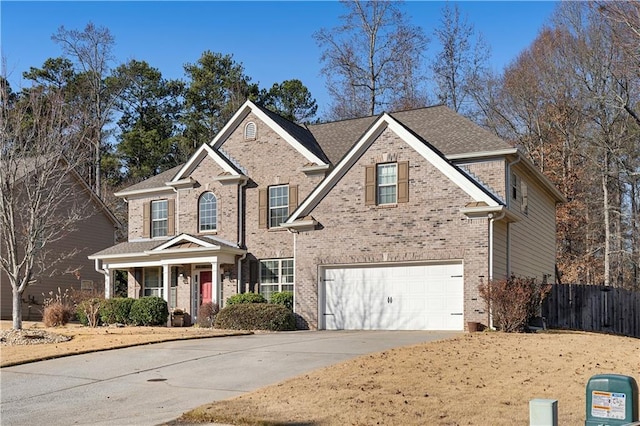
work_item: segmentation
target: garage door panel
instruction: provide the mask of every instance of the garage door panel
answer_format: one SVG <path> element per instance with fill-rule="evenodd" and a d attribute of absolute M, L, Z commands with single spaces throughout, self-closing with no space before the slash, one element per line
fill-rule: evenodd
<path fill-rule="evenodd" d="M 381 270 L 379 275 L 372 274 L 368 268 L 354 268 L 350 269 L 328 270 L 325 275 L 326 290 L 326 306 L 325 315 L 328 329 L 374 329 L 377 323 L 383 320 L 382 316 L 387 314 L 383 309 L 384 295 L 386 291 L 385 283 L 388 279 L 388 270 Z"/>
<path fill-rule="evenodd" d="M 463 330 L 463 291 L 462 264 L 447 264 L 445 265 L 406 265 L 375 267 L 361 267 L 329 268 L 324 271 L 324 309 L 325 329 L 402 329 Z"/>

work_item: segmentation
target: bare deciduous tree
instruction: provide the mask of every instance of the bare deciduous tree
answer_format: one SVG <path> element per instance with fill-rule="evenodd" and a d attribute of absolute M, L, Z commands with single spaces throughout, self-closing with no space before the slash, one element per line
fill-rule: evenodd
<path fill-rule="evenodd" d="M 457 112 L 470 113 L 470 108 L 466 105 L 473 99 L 469 93 L 476 87 L 481 76 L 485 74 L 488 68 L 488 61 L 490 57 L 490 50 L 480 34 L 476 34 L 473 25 L 469 23 L 461 15 L 457 3 L 452 8 L 448 3 L 443 9 L 442 13 L 441 26 L 434 30 L 435 37 L 440 41 L 441 49 L 437 54 L 431 66 L 435 79 L 437 95 L 440 101 Z"/>
<path fill-rule="evenodd" d="M 52 271 L 60 262 L 74 254 L 56 251 L 56 242 L 74 229 L 74 224 L 87 216 L 87 205 L 76 198 L 78 186 L 73 184 L 76 164 L 69 160 L 66 154 L 77 150 L 83 127 L 69 118 L 63 98 L 58 91 L 31 90 L 14 100 L 9 100 L 7 86 L 3 84 L 0 93 L 0 139 L 3 143 L 0 147 L 0 270 L 12 288 L 13 300 L 13 329 L 22 328 L 22 295 L 35 278 Z"/>
<path fill-rule="evenodd" d="M 116 90 L 107 84 L 107 78 L 110 72 L 113 59 L 112 51 L 115 41 L 109 30 L 104 27 L 96 27 L 91 21 L 83 31 L 67 29 L 62 25 L 52 37 L 53 41 L 60 44 L 65 54 L 72 58 L 79 74 L 79 90 L 87 92 L 77 98 L 84 97 L 76 112 L 84 115 L 84 121 L 89 130 L 86 134 L 87 143 L 92 149 L 90 157 L 92 172 L 88 179 L 96 193 L 100 196 L 102 188 L 101 179 L 101 159 L 104 146 L 105 128 L 111 118 L 111 113 L 114 106 Z"/>
<path fill-rule="evenodd" d="M 335 119 L 350 118 L 376 114 L 382 109 L 396 106 L 413 107 L 424 106 L 424 93 L 421 89 L 422 78 L 421 65 L 423 56 L 428 40 L 420 28 L 408 24 L 406 16 L 402 13 L 399 2 L 379 1 L 357 1 L 342 1 L 348 12 L 343 18 L 343 24 L 333 29 L 322 29 L 314 35 L 318 44 L 323 50 L 321 60 L 324 64 L 322 71 L 326 77 L 328 90 L 333 99 L 331 118 Z"/>
<path fill-rule="evenodd" d="M 612 7 L 624 7 L 626 22 L 619 13 L 613 22 L 603 11 L 612 12 L 586 3 L 564 2 L 559 5 L 550 27 L 543 30 L 529 48 L 523 51 L 491 88 L 479 93 L 487 121 L 498 134 L 525 147 L 534 163 L 555 182 L 568 198 L 568 202 L 558 207 L 558 265 L 566 281 L 632 287 L 639 287 L 638 270 L 639 259 L 638 240 L 638 177 L 640 173 L 640 153 L 637 142 L 640 129 L 634 112 L 640 102 L 640 77 L 636 53 L 628 52 L 629 40 L 636 38 L 632 23 L 624 24 L 637 15 L 630 12 L 635 8 L 624 3 L 611 3 Z"/>

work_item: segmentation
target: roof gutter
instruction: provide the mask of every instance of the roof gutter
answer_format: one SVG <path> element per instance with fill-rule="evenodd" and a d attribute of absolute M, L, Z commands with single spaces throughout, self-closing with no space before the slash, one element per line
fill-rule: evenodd
<path fill-rule="evenodd" d="M 501 156 L 517 154 L 519 149 L 515 148 L 509 148 L 509 149 L 490 151 L 472 152 L 456 154 L 446 155 L 444 156 L 449 160 L 453 160 L 472 159 L 493 157 L 497 157 Z"/>

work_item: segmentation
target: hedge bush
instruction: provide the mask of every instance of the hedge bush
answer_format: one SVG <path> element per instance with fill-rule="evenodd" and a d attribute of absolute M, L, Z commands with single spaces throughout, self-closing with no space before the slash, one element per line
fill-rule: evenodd
<path fill-rule="evenodd" d="M 132 305 L 136 300 L 132 298 L 113 298 L 111 299 L 106 299 L 103 303 L 100 310 L 100 318 L 103 324 L 114 324 L 118 323 L 123 324 L 129 324 L 131 321 L 129 317 Z"/>
<path fill-rule="evenodd" d="M 283 305 L 260 303 L 241 303 L 233 305 L 229 305 L 224 308 L 217 314 L 214 325 L 216 328 L 240 330 L 258 330 L 285 331 L 296 330 L 294 313 Z"/>
<path fill-rule="evenodd" d="M 227 306 L 240 304 L 263 303 L 267 303 L 267 300 L 261 294 L 249 292 L 247 293 L 243 293 L 234 295 L 228 298 L 226 302 Z"/>
<path fill-rule="evenodd" d="M 154 296 L 147 296 L 137 299 L 135 299 L 131 307 L 129 318 L 132 324 L 137 325 L 151 326 L 160 325 L 166 325 L 169 315 L 167 303 L 164 299 Z"/>
<path fill-rule="evenodd" d="M 197 319 L 197 323 L 199 327 L 209 328 L 213 327 L 214 322 L 216 316 L 220 310 L 218 303 L 208 302 L 201 305 L 198 310 Z"/>
<path fill-rule="evenodd" d="M 479 286 L 480 294 L 492 311 L 495 324 L 504 332 L 521 332 L 526 331 L 529 320 L 536 315 L 544 299 L 551 289 L 551 284 L 537 284 L 535 278 L 519 277 L 512 276 L 508 279 L 491 281 L 484 285 Z"/>
<path fill-rule="evenodd" d="M 101 324 L 100 317 L 100 313 L 101 307 L 105 299 L 98 297 L 91 297 L 93 298 L 88 298 L 81 301 L 77 304 L 76 313 L 77 318 L 80 323 L 86 326 L 95 327 Z"/>
<path fill-rule="evenodd" d="M 282 305 L 293 311 L 293 292 L 289 291 L 285 291 L 281 292 L 272 293 L 271 297 L 270 302 L 274 304 Z"/>
<path fill-rule="evenodd" d="M 66 325 L 70 320 L 73 315 L 73 311 L 70 307 L 59 302 L 53 302 L 44 308 L 43 318 L 43 322 L 46 327 L 54 327 Z"/>

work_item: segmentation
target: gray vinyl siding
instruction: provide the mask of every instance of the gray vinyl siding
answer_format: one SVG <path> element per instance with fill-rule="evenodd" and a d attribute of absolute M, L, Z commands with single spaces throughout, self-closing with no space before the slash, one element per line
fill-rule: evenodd
<path fill-rule="evenodd" d="M 23 294 L 23 320 L 40 320 L 43 308 L 42 303 L 45 296 L 49 297 L 49 292 L 58 293 L 58 286 L 63 294 L 66 289 L 73 289 L 80 290 L 82 280 L 92 280 L 95 288 L 99 293 L 104 293 L 104 276 L 95 271 L 94 260 L 90 260 L 86 257 L 115 244 L 115 229 L 114 224 L 106 214 L 97 208 L 97 203 L 89 202 L 87 206 L 86 218 L 76 224 L 75 229 L 62 239 L 45 248 L 52 250 L 52 256 L 77 250 L 76 254 L 60 263 L 56 263 L 54 269 L 33 277 L 35 282 L 28 287 Z M 5 274 L 1 274 L 0 279 L 0 318 L 9 320 L 12 316 L 12 289 Z M 88 195 L 82 186 L 78 185 L 78 189 L 75 193 L 77 202 L 81 204 L 88 202 Z M 31 297 L 36 303 L 27 303 Z M 69 206 L 75 201 L 70 199 Z"/>
<path fill-rule="evenodd" d="M 510 261 L 511 270 L 516 276 L 529 277 L 535 277 L 540 283 L 546 274 L 550 282 L 554 279 L 556 249 L 555 224 L 555 202 L 538 186 L 533 184 L 526 175 L 519 174 L 520 178 L 527 184 L 528 200 L 528 213 L 526 214 L 521 210 L 522 200 L 520 196 L 515 200 L 511 199 L 510 209 L 516 213 L 521 220 L 510 225 L 509 236 L 511 252 Z"/>
<path fill-rule="evenodd" d="M 507 263 L 508 263 L 507 256 L 507 246 L 508 242 L 507 237 L 507 224 L 504 222 L 494 222 L 493 253 L 493 279 L 498 280 L 506 278 L 509 273 Z"/>

